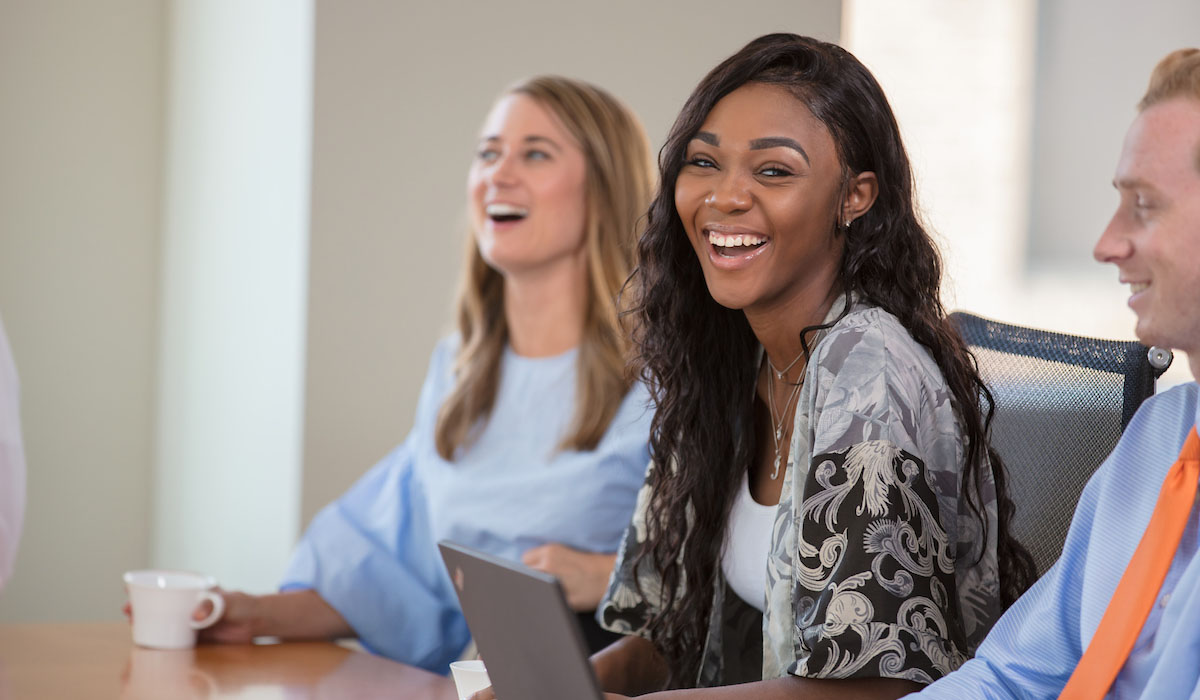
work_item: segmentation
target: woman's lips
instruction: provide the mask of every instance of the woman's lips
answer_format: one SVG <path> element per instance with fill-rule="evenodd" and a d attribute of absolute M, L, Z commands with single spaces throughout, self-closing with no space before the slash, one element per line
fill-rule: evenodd
<path fill-rule="evenodd" d="M 518 217 L 522 218 L 528 216 L 528 208 L 515 204 L 504 202 L 495 202 L 485 205 L 485 212 L 490 218 L 505 217 Z"/>
<path fill-rule="evenodd" d="M 703 232 L 708 245 L 709 257 L 713 266 L 724 271 L 736 271 L 751 265 L 770 245 L 770 241 L 767 237 L 752 231 L 732 228 L 723 228 L 719 230 L 707 228 Z"/>
<path fill-rule="evenodd" d="M 505 230 L 517 226 L 529 216 L 529 211 L 527 207 L 505 202 L 493 202 L 485 205 L 485 213 L 493 230 Z"/>

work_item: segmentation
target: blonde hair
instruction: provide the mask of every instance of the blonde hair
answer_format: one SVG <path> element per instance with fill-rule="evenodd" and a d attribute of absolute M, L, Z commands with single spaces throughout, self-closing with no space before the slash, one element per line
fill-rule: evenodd
<path fill-rule="evenodd" d="M 1200 48 L 1186 48 L 1173 51 L 1161 60 L 1153 70 L 1147 90 L 1138 105 L 1139 112 L 1165 100 L 1180 97 L 1200 100 Z M 1200 145 L 1195 152 L 1195 166 L 1200 172 Z"/>
<path fill-rule="evenodd" d="M 593 450 L 607 430 L 632 382 L 625 370 L 630 341 L 621 321 L 617 295 L 631 272 L 638 229 L 654 188 L 653 164 L 645 132 L 635 115 L 607 92 L 584 82 L 556 76 L 540 76 L 519 83 L 504 93 L 527 95 L 554 114 L 582 147 L 586 163 L 585 243 L 587 256 L 587 302 L 582 340 L 578 356 L 577 389 L 573 421 L 561 449 Z M 499 383 L 499 366 L 509 334 L 504 313 L 504 287 L 502 275 L 484 261 L 473 239 L 469 240 L 464 272 L 458 295 L 456 317 L 461 340 L 454 365 L 455 385 L 440 409 L 434 435 L 437 450 L 444 459 L 452 460 L 457 450 L 469 445 L 494 405 Z"/>

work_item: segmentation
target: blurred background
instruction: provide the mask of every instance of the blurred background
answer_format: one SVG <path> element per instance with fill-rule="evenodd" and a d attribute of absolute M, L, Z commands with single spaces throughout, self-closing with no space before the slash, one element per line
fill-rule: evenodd
<path fill-rule="evenodd" d="M 948 305 L 1024 325 L 1104 337 L 1132 338 L 1133 318 L 1114 270 L 1092 262 L 1091 247 L 1117 203 L 1110 183 L 1124 133 L 1155 62 L 1173 48 L 1200 45 L 1200 5 L 1193 0 L 1128 3 L 1115 0 L 750 0 L 609 0 L 605 3 L 326 0 L 0 0 L 0 307 L 21 376 L 28 483 L 27 515 L 15 576 L 0 598 L 0 621 L 116 619 L 123 599 L 120 572 L 149 565 L 211 572 L 227 587 L 263 592 L 273 588 L 305 523 L 407 434 L 432 346 L 447 331 L 465 235 L 465 179 L 479 125 L 496 94 L 520 77 L 553 72 L 597 82 L 628 102 L 642 118 L 656 149 L 691 88 L 712 66 L 758 34 L 786 30 L 842 43 L 874 70 L 894 104 L 917 171 L 922 208 L 944 251 Z M 1179 358 L 1163 383 L 1189 378 Z"/>

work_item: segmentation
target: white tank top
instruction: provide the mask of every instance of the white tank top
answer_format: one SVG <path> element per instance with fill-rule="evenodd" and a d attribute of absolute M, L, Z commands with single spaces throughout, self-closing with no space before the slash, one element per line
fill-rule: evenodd
<path fill-rule="evenodd" d="M 747 476 L 743 475 L 740 487 L 730 514 L 722 557 L 722 572 L 731 589 L 747 603 L 762 612 L 765 607 L 766 583 L 766 572 L 772 532 L 777 506 L 765 506 L 756 502 L 750 494 Z"/>

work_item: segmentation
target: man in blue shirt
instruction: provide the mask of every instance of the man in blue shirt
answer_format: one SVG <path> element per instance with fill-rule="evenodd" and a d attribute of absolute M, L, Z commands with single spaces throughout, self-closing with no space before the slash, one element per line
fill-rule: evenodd
<path fill-rule="evenodd" d="M 912 697 L 961 700 L 972 698 L 1058 698 L 1088 645 L 1147 526 L 1167 472 L 1175 462 L 1188 433 L 1197 425 L 1200 389 L 1195 380 L 1149 399 L 1134 417 L 1114 450 L 1082 494 L 1060 560 L 999 621 L 970 662 Z M 1156 68 L 1138 114 L 1127 135 L 1114 181 L 1121 203 L 1094 250 L 1096 260 L 1116 265 L 1121 283 L 1130 285 L 1129 305 L 1137 315 L 1136 334 L 1143 343 L 1186 352 L 1192 375 L 1200 379 L 1200 49 L 1184 49 L 1168 55 Z M 1105 697 L 1150 700 L 1200 699 L 1200 534 L 1200 499 L 1192 507 L 1184 532 L 1154 604 L 1128 656 Z"/>

